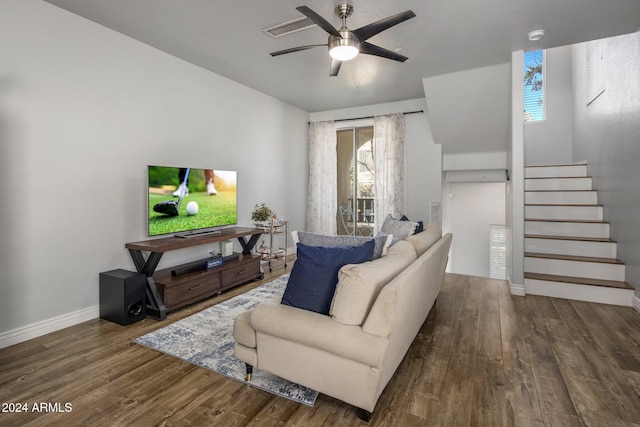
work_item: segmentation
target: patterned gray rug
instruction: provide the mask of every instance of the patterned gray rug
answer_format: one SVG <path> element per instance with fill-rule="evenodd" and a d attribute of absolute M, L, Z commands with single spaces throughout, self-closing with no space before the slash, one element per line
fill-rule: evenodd
<path fill-rule="evenodd" d="M 246 310 L 254 307 L 261 302 L 276 297 L 282 297 L 289 275 L 284 275 L 268 283 L 171 324 L 165 327 L 135 339 L 134 342 L 147 347 L 219 373 L 238 381 L 245 383 L 245 364 L 234 356 L 234 340 L 232 335 L 233 323 L 236 316 Z M 288 381 L 264 371 L 254 369 L 252 380 L 249 385 L 312 407 L 318 395 L 316 391 Z"/>

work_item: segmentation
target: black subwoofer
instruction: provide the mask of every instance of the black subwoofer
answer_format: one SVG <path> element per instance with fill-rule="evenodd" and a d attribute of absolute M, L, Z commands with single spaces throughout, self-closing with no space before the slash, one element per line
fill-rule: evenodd
<path fill-rule="evenodd" d="M 123 325 L 127 325 L 146 318 L 146 278 L 144 274 L 118 269 L 109 271 L 100 273 L 99 281 L 100 317 L 106 320 Z"/>

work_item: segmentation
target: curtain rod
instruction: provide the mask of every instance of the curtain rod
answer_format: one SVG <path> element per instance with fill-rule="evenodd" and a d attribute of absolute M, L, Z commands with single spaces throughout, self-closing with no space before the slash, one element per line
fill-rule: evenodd
<path fill-rule="evenodd" d="M 375 117 L 376 116 L 367 116 L 363 117 L 351 118 L 339 119 L 333 120 L 334 122 L 353 121 L 358 120 L 371 119 Z M 403 112 L 402 114 L 406 115 L 411 114 L 422 113 L 425 111 L 421 110 L 417 110 L 415 111 Z"/>

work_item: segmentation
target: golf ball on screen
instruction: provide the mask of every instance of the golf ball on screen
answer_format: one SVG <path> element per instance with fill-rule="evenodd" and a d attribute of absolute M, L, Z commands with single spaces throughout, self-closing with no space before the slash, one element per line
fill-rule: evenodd
<path fill-rule="evenodd" d="M 190 201 L 186 206 L 186 211 L 188 215 L 196 215 L 198 212 L 198 206 L 197 202 L 193 201 Z"/>

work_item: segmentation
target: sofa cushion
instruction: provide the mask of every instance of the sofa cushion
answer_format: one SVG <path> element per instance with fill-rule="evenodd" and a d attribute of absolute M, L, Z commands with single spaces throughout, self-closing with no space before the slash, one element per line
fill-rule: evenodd
<path fill-rule="evenodd" d="M 338 282 L 331 306 L 330 313 L 334 320 L 345 325 L 362 325 L 381 288 L 397 275 L 417 258 L 416 252 L 411 244 L 405 241 L 400 241 L 390 248 L 385 257 L 356 265 L 352 264 L 343 266 L 338 273 Z"/>
<path fill-rule="evenodd" d="M 395 219 L 392 215 L 388 214 L 383 223 L 381 230 L 382 233 L 389 234 L 393 235 L 396 240 L 401 239 L 399 240 L 406 239 L 409 235 L 413 234 L 418 224 L 413 221 L 404 221 Z"/>
<path fill-rule="evenodd" d="M 372 259 L 375 243 L 372 239 L 359 246 L 333 247 L 323 247 L 309 246 L 301 243 L 297 244 L 297 257 L 293 267 L 281 302 L 283 304 L 323 314 L 328 314 L 338 280 L 338 270 L 346 264 L 356 264 L 368 261 Z"/>
<path fill-rule="evenodd" d="M 427 225 L 424 231 L 407 237 L 407 241 L 411 243 L 414 247 L 417 254 L 420 256 L 424 253 L 437 241 L 442 237 L 442 232 L 440 228 L 437 224 L 431 223 Z"/>
<path fill-rule="evenodd" d="M 381 235 L 374 237 L 369 237 L 342 235 L 331 236 L 312 233 L 301 231 L 292 231 L 292 240 L 295 248 L 298 242 L 311 246 L 330 247 L 359 246 L 368 241 L 374 240 L 375 244 L 373 260 L 385 255 L 388 248 L 391 243 L 393 236 L 386 235 Z"/>
<path fill-rule="evenodd" d="M 361 327 L 341 325 L 330 317 L 304 310 L 300 310 L 279 304 L 261 303 L 253 309 L 252 322 L 255 327 L 259 337 L 269 336 L 295 344 L 298 348 L 299 354 L 293 355 L 282 355 L 277 359 L 288 360 L 292 357 L 305 366 L 310 375 L 316 374 L 315 367 L 302 357 L 302 354 L 319 353 L 319 357 L 328 356 L 327 361 L 333 359 L 332 355 L 337 355 L 344 359 L 340 362 L 349 366 L 355 361 L 371 367 L 380 367 L 389 343 L 387 339 L 370 334 L 363 334 Z M 331 387 L 340 387 L 337 383 Z M 257 347 L 259 354 L 261 344 Z"/>

